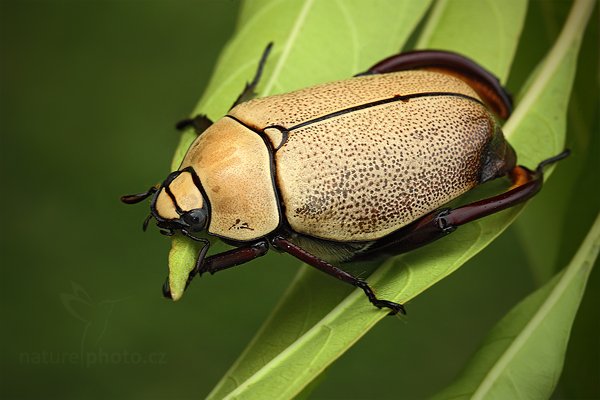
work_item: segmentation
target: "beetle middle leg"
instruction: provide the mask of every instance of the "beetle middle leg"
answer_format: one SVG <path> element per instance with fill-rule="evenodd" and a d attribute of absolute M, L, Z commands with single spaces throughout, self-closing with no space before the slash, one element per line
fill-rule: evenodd
<path fill-rule="evenodd" d="M 342 281 L 350 284 L 363 290 L 371 303 L 380 309 L 385 307 L 390 309 L 390 315 L 394 315 L 398 313 L 406 314 L 405 310 L 402 304 L 397 303 L 390 301 L 377 298 L 373 291 L 366 281 L 362 280 L 339 268 L 325 261 L 320 259 L 282 237 L 279 236 L 274 238 L 272 242 L 277 248 L 290 254 L 323 272 L 336 278 Z"/>
<path fill-rule="evenodd" d="M 384 255 L 400 254 L 418 248 L 443 237 L 452 232 L 462 225 L 509 208 L 526 201 L 535 195 L 541 188 L 543 184 L 543 168 L 568 156 L 570 151 L 566 150 L 557 155 L 541 162 L 534 172 L 522 166 L 516 166 L 508 173 L 513 183 L 509 190 L 495 196 L 464 205 L 453 209 L 447 208 L 434 211 L 424 216 L 402 229 L 380 240 L 370 247 L 368 251 L 353 258 L 353 262 Z"/>
<path fill-rule="evenodd" d="M 253 78 L 250 82 L 247 82 L 243 90 L 236 100 L 230 108 L 232 109 L 239 104 L 252 99 L 256 96 L 255 90 L 260 80 L 267 59 L 273 45 L 272 41 L 267 46 L 264 51 L 259 62 L 257 69 Z M 206 115 L 200 114 L 192 118 L 184 119 L 176 123 L 176 129 L 181 131 L 186 129 L 189 127 L 193 127 L 195 131 L 198 135 L 208 128 L 213 123 Z"/>
<path fill-rule="evenodd" d="M 232 109 L 239 104 L 244 102 L 250 100 L 256 96 L 255 90 L 260 80 L 265 65 L 270 52 L 273 46 L 273 42 L 270 42 L 266 47 L 262 55 L 258 65 L 257 69 L 253 78 L 251 82 L 247 82 L 242 92 L 233 104 L 230 109 Z"/>

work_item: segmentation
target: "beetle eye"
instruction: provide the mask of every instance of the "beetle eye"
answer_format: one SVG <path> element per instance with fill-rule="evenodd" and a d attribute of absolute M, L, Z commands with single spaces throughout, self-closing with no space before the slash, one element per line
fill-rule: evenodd
<path fill-rule="evenodd" d="M 195 209 L 184 213 L 181 217 L 185 223 L 189 226 L 189 230 L 193 232 L 197 232 L 201 231 L 205 229 L 206 221 L 207 221 L 206 212 L 204 209 Z"/>

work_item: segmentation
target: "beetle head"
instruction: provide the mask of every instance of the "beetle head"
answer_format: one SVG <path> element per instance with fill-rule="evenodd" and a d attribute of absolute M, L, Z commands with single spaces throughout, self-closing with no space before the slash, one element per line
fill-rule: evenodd
<path fill-rule="evenodd" d="M 202 194 L 200 182 L 195 172 L 192 168 L 183 169 L 185 170 L 172 172 L 154 194 L 151 204 L 151 217 L 156 219 L 158 227 L 163 229 L 162 233 L 169 235 L 174 234 L 176 230 L 180 230 L 185 235 L 195 239 L 190 233 L 201 232 L 207 228 L 209 220 L 209 210 L 208 203 Z"/>

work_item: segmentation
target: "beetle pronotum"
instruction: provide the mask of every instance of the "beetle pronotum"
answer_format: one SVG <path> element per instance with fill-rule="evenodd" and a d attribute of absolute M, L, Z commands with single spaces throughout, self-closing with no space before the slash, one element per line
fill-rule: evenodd
<path fill-rule="evenodd" d="M 212 273 L 244 263 L 263 255 L 271 248 L 288 253 L 328 274 L 362 289 L 376 308 L 390 308 L 392 314 L 405 311 L 401 304 L 378 298 L 367 283 L 334 265 L 405 252 L 424 245 L 447 235 L 461 225 L 526 201 L 542 188 L 544 166 L 568 156 L 566 151 L 540 163 L 534 171 L 517 165 L 515 152 L 505 139 L 496 118 L 508 119 L 512 107 L 510 97 L 494 76 L 472 61 L 458 54 L 441 51 L 415 51 L 390 57 L 351 79 L 324 84 L 285 94 L 252 99 L 272 44 L 263 54 L 253 81 L 247 85 L 226 116 L 213 123 L 204 114 L 179 122 L 178 129 L 194 128 L 198 136 L 188 150 L 178 170 L 170 174 L 162 184 L 151 187 L 147 192 L 121 197 L 126 204 L 137 203 L 151 196 L 151 215 L 144 223 L 144 229 L 152 216 L 163 233 L 170 235 L 179 232 L 203 244 L 189 279 L 205 272 Z M 513 184 L 505 193 L 455 208 L 448 208 L 445 204 L 480 184 L 507 174 Z M 193 234 L 203 231 L 232 245 L 234 249 L 207 257 L 210 242 Z"/>

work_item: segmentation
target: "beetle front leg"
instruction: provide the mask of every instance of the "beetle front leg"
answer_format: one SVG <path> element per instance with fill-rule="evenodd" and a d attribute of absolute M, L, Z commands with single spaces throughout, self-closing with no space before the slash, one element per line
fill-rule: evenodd
<path fill-rule="evenodd" d="M 243 264 L 266 254 L 269 248 L 267 240 L 263 240 L 252 244 L 237 248 L 205 258 L 206 252 L 209 246 L 204 246 L 200 251 L 197 259 L 195 268 L 191 271 L 186 284 L 187 289 L 192 280 L 197 274 L 201 275 L 206 272 L 213 274 L 219 271 Z M 163 295 L 167 298 L 171 298 L 168 277 L 163 287 Z"/>
<path fill-rule="evenodd" d="M 336 278 L 342 281 L 350 284 L 363 290 L 371 303 L 380 309 L 384 307 L 391 310 L 389 315 L 394 315 L 398 313 L 406 314 L 405 310 L 402 304 L 397 303 L 390 301 L 377 298 L 373 291 L 370 287 L 367 282 L 354 276 L 343 270 L 325 261 L 320 259 L 282 237 L 277 236 L 272 241 L 273 245 L 277 248 L 288 253 L 323 272 Z"/>
<path fill-rule="evenodd" d="M 262 256 L 266 254 L 269 248 L 268 242 L 265 240 L 245 246 L 237 248 L 221 253 L 209 257 L 196 269 L 191 273 L 201 275 L 207 272 L 211 274 L 211 275 L 219 271 L 240 265 Z"/>

